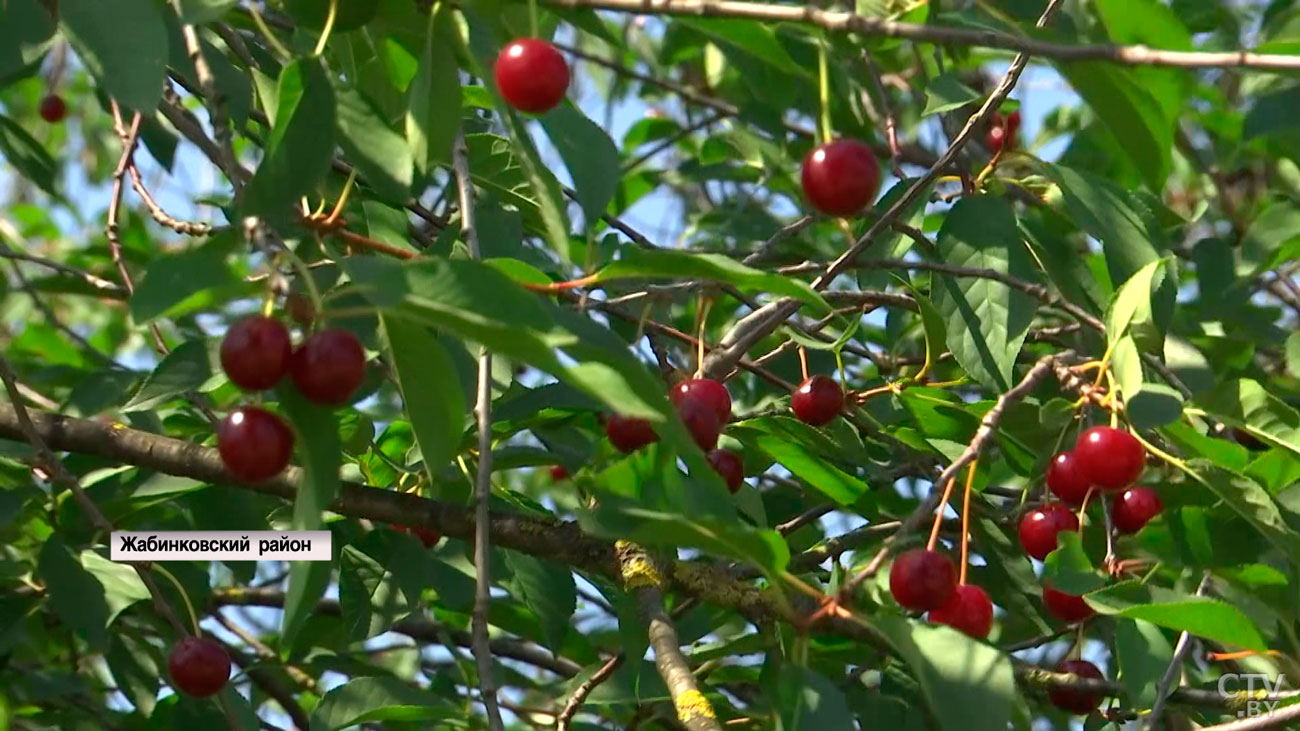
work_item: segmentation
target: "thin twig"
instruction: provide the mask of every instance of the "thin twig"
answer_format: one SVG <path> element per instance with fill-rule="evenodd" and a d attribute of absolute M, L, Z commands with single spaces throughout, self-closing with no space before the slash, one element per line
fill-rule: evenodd
<path fill-rule="evenodd" d="M 1180 635 L 1168 666 L 1160 681 L 1151 710 L 1144 721 L 1143 727 L 1150 731 L 1154 731 L 1159 728 L 1159 722 L 1165 708 L 1171 688 L 1175 688 L 1181 675 L 1183 661 L 1191 645 L 1191 634 L 1184 630 Z M 1211 574 L 1207 569 L 1204 574 L 1195 594 L 1202 597 L 1208 592 L 1211 582 Z"/>
<path fill-rule="evenodd" d="M 195 70 L 196 79 L 203 94 L 217 146 L 229 174 L 229 178 L 237 199 L 242 189 L 243 181 L 242 171 L 233 147 L 233 134 L 225 106 L 225 100 L 216 82 L 215 77 L 206 59 L 195 27 L 190 24 L 183 24 L 181 28 L 186 50 Z M 179 14 L 180 12 L 180 0 L 173 0 Z"/>
<path fill-rule="evenodd" d="M 572 720 L 591 692 L 615 673 L 625 660 L 625 654 L 621 653 L 610 659 L 575 689 L 573 693 L 556 719 L 556 731 L 569 731 Z"/>
<path fill-rule="evenodd" d="M 489 515 L 489 502 L 491 486 L 492 434 L 491 428 L 492 354 L 484 347 L 479 353 L 476 413 L 477 420 L 479 460 L 475 483 L 475 522 L 474 559 L 477 577 L 473 616 L 474 653 L 478 668 L 480 686 L 490 730 L 499 731 L 503 728 L 493 675 L 492 658 L 488 635 L 488 615 L 491 598 Z M 468 153 L 463 134 L 458 134 L 453 146 L 453 171 L 459 193 L 461 235 L 469 249 L 471 258 L 479 259 L 480 251 L 474 215 L 474 190 L 468 165 Z"/>

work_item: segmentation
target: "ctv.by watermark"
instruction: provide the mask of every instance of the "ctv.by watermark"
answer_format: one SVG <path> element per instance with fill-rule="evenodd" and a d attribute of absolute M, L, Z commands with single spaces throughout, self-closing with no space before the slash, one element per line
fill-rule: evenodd
<path fill-rule="evenodd" d="M 1238 718 L 1251 718 L 1271 716 L 1283 700 L 1294 697 L 1295 693 L 1283 693 L 1288 685 L 1285 674 L 1279 673 L 1274 677 L 1264 673 L 1224 673 L 1218 680 L 1218 693 L 1234 707 Z"/>

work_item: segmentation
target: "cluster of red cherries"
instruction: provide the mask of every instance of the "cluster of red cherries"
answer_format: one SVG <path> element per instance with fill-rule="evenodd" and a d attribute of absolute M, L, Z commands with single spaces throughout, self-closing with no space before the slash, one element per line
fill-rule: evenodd
<path fill-rule="evenodd" d="M 736 453 L 716 448 L 719 437 L 732 416 L 732 402 L 726 387 L 719 381 L 707 378 L 691 378 L 676 385 L 668 394 L 678 414 L 697 445 L 707 453 L 709 464 L 721 475 L 732 494 L 738 491 L 744 479 L 743 461 Z M 797 419 L 814 426 L 823 426 L 835 418 L 844 407 L 844 394 L 839 384 L 829 377 L 818 375 L 806 378 L 791 395 L 791 408 Z M 615 448 L 626 454 L 658 441 L 659 437 L 648 420 L 614 414 L 605 418 L 606 436 Z M 568 473 L 561 465 L 551 469 L 552 479 L 563 479 Z"/>
<path fill-rule="evenodd" d="M 1080 530 L 1080 521 L 1069 506 L 1082 507 L 1095 491 L 1116 493 L 1108 508 L 1116 531 L 1126 534 L 1136 533 L 1163 510 L 1161 500 L 1153 489 L 1131 486 L 1141 475 L 1145 465 L 1145 450 L 1139 441 L 1129 432 L 1107 426 L 1094 426 L 1081 433 L 1072 450 L 1054 456 L 1045 475 L 1048 488 L 1058 499 L 1026 513 L 1019 524 L 1019 541 L 1028 555 L 1041 561 L 1058 547 L 1058 533 Z M 977 639 L 986 638 L 992 626 L 993 608 L 987 593 L 978 586 L 959 584 L 956 567 L 947 555 L 925 547 L 900 554 L 892 565 L 889 578 L 891 592 L 900 606 L 915 612 L 929 612 L 930 621 L 949 625 Z M 1072 623 L 1086 619 L 1094 613 L 1083 598 L 1043 585 L 1043 599 L 1048 611 L 1063 622 Z M 1084 715 L 1096 707 L 1099 697 L 1089 692 L 1064 687 L 1049 694 L 1056 707 Z M 1101 671 L 1086 660 L 1070 659 L 1060 664 L 1057 671 L 1101 679 Z"/>
<path fill-rule="evenodd" d="M 245 391 L 262 391 L 275 387 L 288 375 L 296 390 L 309 401 L 325 406 L 337 406 L 345 404 L 364 380 L 366 367 L 365 352 L 356 336 L 345 330 L 335 328 L 322 330 L 310 336 L 297 349 L 293 348 L 289 331 L 280 321 L 262 314 L 241 319 L 229 328 L 220 346 L 220 364 L 231 382 Z M 217 428 L 217 445 L 224 467 L 239 480 L 250 483 L 261 482 L 277 475 L 287 466 L 292 455 L 294 440 L 293 432 L 280 417 L 258 406 L 246 405 L 233 410 Z"/>

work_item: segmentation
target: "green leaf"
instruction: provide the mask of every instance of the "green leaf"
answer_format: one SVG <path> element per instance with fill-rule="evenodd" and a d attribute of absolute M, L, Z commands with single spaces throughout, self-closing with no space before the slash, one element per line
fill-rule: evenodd
<path fill-rule="evenodd" d="M 151 594 L 134 568 L 126 564 L 111 561 L 87 548 L 80 555 L 81 564 L 102 586 L 102 592 L 109 610 L 106 626 L 112 622 L 121 611 L 135 602 L 150 599 Z"/>
<path fill-rule="evenodd" d="M 397 678 L 388 676 L 355 677 L 326 693 L 311 716 L 311 731 L 334 731 L 374 721 L 437 721 L 463 717 L 463 711 L 450 705 L 443 697 L 427 690 L 414 687 Z"/>
<path fill-rule="evenodd" d="M 1267 649 L 1267 645 L 1252 621 L 1238 609 L 1220 600 L 1183 594 L 1135 581 L 1128 581 L 1086 595 L 1085 600 L 1096 611 L 1103 614 L 1141 620 L 1176 631 L 1186 631 L 1196 636 L 1231 646 L 1260 651 Z"/>
<path fill-rule="evenodd" d="M 284 646 L 292 646 L 307 622 L 317 611 L 318 605 L 330 583 L 332 562 L 320 561 L 300 561 L 290 563 L 288 581 L 285 596 L 284 610 L 281 621 L 280 632 Z"/>
<path fill-rule="evenodd" d="M 280 401 L 295 432 L 295 448 L 303 467 L 303 477 L 298 487 L 291 524 L 291 530 L 320 530 L 323 525 L 323 514 L 336 497 L 340 486 L 339 474 L 342 450 L 334 408 L 311 403 L 293 387 L 279 388 Z"/>
<path fill-rule="evenodd" d="M 1042 578 L 1044 583 L 1060 591 L 1077 596 L 1099 588 L 1105 585 L 1106 581 L 1094 568 L 1092 563 L 1084 551 L 1079 533 L 1072 531 L 1063 531 L 1057 535 L 1058 547 L 1045 558 Z"/>
<path fill-rule="evenodd" d="M 1141 707 L 1150 707 L 1156 699 L 1159 682 L 1173 657 L 1173 649 L 1164 635 L 1157 626 L 1139 619 L 1129 621 L 1116 622 L 1116 657 L 1119 667 L 1119 681 L 1124 687 L 1130 701 Z"/>
<path fill-rule="evenodd" d="M 1300 454 L 1300 413 L 1283 401 L 1270 393 L 1258 382 L 1249 378 L 1225 382 L 1213 391 L 1199 396 L 1196 401 L 1212 414 L 1264 441 Z"/>
<path fill-rule="evenodd" d="M 245 191 L 245 200 L 250 212 L 270 217 L 282 217 L 288 214 L 288 208 L 313 190 L 329 170 L 335 144 L 336 106 L 334 89 L 319 59 L 299 59 L 285 66 L 281 72 L 277 86 L 277 99 L 272 130 L 266 144 L 266 154 Z"/>
<path fill-rule="evenodd" d="M 431 14 L 416 73 L 408 91 L 408 110 L 405 120 L 407 142 L 416 167 L 422 173 L 428 173 L 436 167 L 438 161 L 450 159 L 453 141 L 460 126 L 461 109 L 458 70 L 454 49 L 454 41 L 448 24 L 452 21 L 448 10 L 441 9 L 436 14 Z"/>
<path fill-rule="evenodd" d="M 168 36 L 158 3 L 135 0 L 62 0 L 59 5 L 60 24 L 78 56 L 108 95 L 133 111 L 151 113 L 161 98 L 169 50 Z"/>
<path fill-rule="evenodd" d="M 1014 674 L 1009 658 L 995 648 L 972 639 L 946 626 L 936 627 L 895 616 L 876 616 L 872 622 L 913 671 L 925 701 L 938 722 L 938 728 L 971 731 L 1005 731 L 1010 723 L 1016 695 Z"/>
<path fill-rule="evenodd" d="M 215 304 L 218 296 L 242 285 L 227 262 L 227 252 L 222 237 L 217 237 L 197 248 L 155 258 L 139 281 L 131 298 L 131 314 L 137 325 L 144 325 L 155 319 L 208 308 Z"/>
<path fill-rule="evenodd" d="M 85 640 L 91 647 L 102 650 L 108 647 L 107 625 L 113 613 L 108 604 L 104 585 L 87 570 L 58 535 L 54 534 L 49 537 L 41 548 L 36 564 L 36 571 L 45 587 L 51 607 L 62 622 Z"/>
<path fill-rule="evenodd" d="M 173 349 L 143 381 L 127 403 L 120 408 L 124 411 L 149 410 L 170 399 L 190 391 L 196 391 L 211 378 L 215 372 L 211 349 L 212 343 L 204 340 L 194 340 L 185 342 Z"/>
<path fill-rule="evenodd" d="M 1165 260 L 1157 259 L 1146 264 L 1129 278 L 1117 291 L 1108 309 L 1105 322 L 1108 343 L 1113 346 L 1121 337 L 1131 332 L 1137 344 L 1144 350 L 1158 353 L 1163 351 L 1164 326 L 1157 322 L 1152 301 L 1158 286 L 1163 280 Z"/>
<path fill-rule="evenodd" d="M 511 573 L 515 590 L 527 607 L 537 615 L 547 647 L 555 653 L 559 653 L 572 622 L 576 606 L 576 590 L 573 574 L 568 568 L 515 551 L 505 551 L 504 556 Z"/>
<path fill-rule="evenodd" d="M 773 434 L 761 434 L 753 438 L 753 444 L 796 476 L 841 505 L 846 506 L 851 505 L 868 492 L 870 485 L 844 472 L 813 453 L 801 444 Z"/>
<path fill-rule="evenodd" d="M 1112 283 L 1125 282 L 1143 267 L 1160 258 L 1156 246 L 1163 248 L 1163 238 L 1159 231 L 1136 211 L 1123 189 L 1110 181 L 1086 172 L 1058 165 L 1039 163 L 1038 168 L 1061 188 L 1067 212 L 1079 227 L 1101 241 Z"/>
<path fill-rule="evenodd" d="M 1300 378 L 1300 332 L 1296 332 L 1288 336 L 1285 345 L 1286 367 L 1289 374 L 1293 377 Z"/>
<path fill-rule="evenodd" d="M 1139 429 L 1153 429 L 1179 420 L 1183 412 L 1183 402 L 1181 394 L 1169 386 L 1157 383 L 1144 383 L 1138 391 L 1128 397 L 1125 406 L 1125 412 L 1131 424 Z"/>
<path fill-rule="evenodd" d="M 52 195 L 56 194 L 55 187 L 56 163 L 43 146 L 13 120 L 0 114 L 0 155 L 24 177 L 31 181 L 44 191 Z"/>
<path fill-rule="evenodd" d="M 1141 174 L 1148 187 L 1154 192 L 1162 191 L 1170 169 L 1173 141 L 1173 125 L 1160 104 L 1144 86 L 1133 70 L 1102 62 L 1069 62 L 1056 64 L 1059 70 L 1115 137 Z"/>
<path fill-rule="evenodd" d="M 940 114 L 960 108 L 980 99 L 981 95 L 962 82 L 958 74 L 950 72 L 934 77 L 927 86 L 926 91 L 927 102 L 922 116 Z"/>
<path fill-rule="evenodd" d="M 752 268 L 721 254 L 701 254 L 678 250 L 660 249 L 628 248 L 621 253 L 620 258 L 604 267 L 595 274 L 595 281 L 606 282 L 629 278 L 677 277 L 704 279 L 733 284 L 739 287 L 789 296 L 813 306 L 821 313 L 830 312 L 830 306 L 819 293 L 806 283 L 796 279 Z"/>
<path fill-rule="evenodd" d="M 1251 479 L 1220 468 L 1206 460 L 1197 459 L 1188 462 L 1189 475 L 1206 487 L 1249 522 L 1290 560 L 1295 561 L 1300 557 L 1300 538 L 1287 525 L 1276 502 L 1263 488 Z"/>
<path fill-rule="evenodd" d="M 821 731 L 833 729 L 850 729 L 855 727 L 855 721 L 846 701 L 843 691 L 823 675 L 808 668 L 785 662 L 780 668 L 780 679 L 777 684 L 783 729 L 787 731 Z"/>
<path fill-rule="evenodd" d="M 4 22 L 0 24 L 0 79 L 4 79 L 21 71 L 26 65 L 36 63 L 46 51 L 55 31 L 55 25 L 47 11 L 38 0 L 7 0 L 4 9 Z"/>
<path fill-rule="evenodd" d="M 1000 391 L 1008 389 L 1013 380 L 1013 367 L 1035 313 L 1037 300 L 996 280 L 977 277 L 956 278 L 945 275 L 935 275 L 931 296 L 945 321 L 949 348 L 962 368 L 981 384 Z M 991 196 L 964 197 L 949 212 L 939 233 L 936 252 L 942 261 L 959 266 L 993 270 L 1026 280 L 1034 280 L 1020 236 L 1013 210 L 1005 199 Z"/>
<path fill-rule="evenodd" d="M 380 561 L 354 546 L 348 545 L 342 549 L 339 562 L 339 605 L 344 624 L 350 638 L 356 641 L 367 639 L 387 631 L 397 617 L 410 611 L 412 602 L 398 588 L 391 572 Z"/>
<path fill-rule="evenodd" d="M 1300 86 L 1288 86 L 1272 92 L 1256 96 L 1253 104 L 1245 116 L 1242 132 L 1243 142 L 1261 137 L 1277 135 L 1293 135 L 1300 122 L 1293 113 L 1300 101 Z"/>
<path fill-rule="evenodd" d="M 811 80 L 812 75 L 792 58 L 778 38 L 774 29 L 763 23 L 752 20 L 721 18 L 679 18 L 673 22 L 692 28 L 708 36 L 723 46 L 736 49 L 757 60 L 767 64 L 784 73 Z"/>
<path fill-rule="evenodd" d="M 199 25 L 220 19 L 229 10 L 237 5 L 239 0 L 179 0 L 181 22 L 188 24 Z"/>
<path fill-rule="evenodd" d="M 617 148 L 604 130 L 573 106 L 562 104 L 541 118 L 542 125 L 563 159 L 573 181 L 577 200 L 583 211 L 588 228 L 601 218 L 616 190 L 620 174 L 620 161 Z"/>
<path fill-rule="evenodd" d="M 382 199 L 395 204 L 404 204 L 409 200 L 413 173 L 412 152 L 404 137 L 389 126 L 379 111 L 355 89 L 339 88 L 335 90 L 337 105 L 338 143 L 366 182 Z"/>
<path fill-rule="evenodd" d="M 394 373 L 402 393 L 406 412 L 409 416 L 431 485 L 439 485 L 438 474 L 456 453 L 465 430 L 467 410 L 463 395 L 459 388 L 446 388 L 447 383 L 455 383 L 457 378 L 455 367 L 446 351 L 430 331 L 413 322 L 383 314 L 381 320 L 391 354 Z"/>
<path fill-rule="evenodd" d="M 1156 0 L 1099 0 L 1097 8 L 1113 42 L 1123 45 L 1145 45 L 1155 48 L 1184 51 L 1194 50 L 1191 36 L 1179 17 L 1179 13 Z M 1175 122 L 1181 113 L 1188 78 L 1176 69 L 1148 67 L 1137 67 L 1132 70 L 1138 82 L 1159 104 L 1167 121 Z"/>

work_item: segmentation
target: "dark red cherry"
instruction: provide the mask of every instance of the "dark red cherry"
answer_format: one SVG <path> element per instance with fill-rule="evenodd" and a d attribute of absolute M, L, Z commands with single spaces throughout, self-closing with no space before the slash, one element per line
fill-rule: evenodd
<path fill-rule="evenodd" d="M 1084 620 L 1092 616 L 1094 611 L 1081 596 L 1072 595 L 1044 585 L 1043 590 L 1043 600 L 1050 613 L 1062 621 L 1068 623 L 1072 623 Z"/>
<path fill-rule="evenodd" d="M 432 548 L 441 540 L 442 536 L 437 530 L 426 526 L 414 526 L 396 525 L 395 528 L 400 531 L 414 536 L 419 539 L 426 549 Z"/>
<path fill-rule="evenodd" d="M 48 94 L 40 100 L 38 110 L 39 114 L 46 122 L 53 123 L 57 123 L 63 121 L 67 115 L 67 107 L 66 103 L 62 97 L 56 94 Z"/>
<path fill-rule="evenodd" d="M 1140 442 L 1130 433 L 1110 426 L 1095 426 L 1084 431 L 1078 438 L 1073 451 L 1083 475 L 1094 485 L 1109 490 L 1117 490 L 1128 486 L 1139 478 L 1145 465 L 1145 451 Z"/>
<path fill-rule="evenodd" d="M 252 483 L 264 481 L 280 473 L 288 464 L 292 455 L 294 436 L 289 427 L 275 414 L 255 406 L 244 406 L 230 413 L 218 426 L 217 435 L 218 450 L 225 468 L 243 482 Z"/>
<path fill-rule="evenodd" d="M 288 329 L 276 319 L 262 316 L 250 316 L 237 321 L 227 331 L 222 340 L 219 355 L 223 370 L 235 385 L 245 390 L 256 391 L 268 389 L 279 383 L 289 368 L 292 355 L 292 345 Z"/>
<path fill-rule="evenodd" d="M 567 479 L 569 476 L 567 469 L 563 464 L 554 464 L 549 469 L 549 474 L 553 482 L 559 482 Z"/>
<path fill-rule="evenodd" d="M 495 63 L 494 75 L 499 90 L 502 96 L 512 107 L 528 113 L 539 114 L 547 111 L 559 104 L 563 99 L 569 83 L 569 68 L 563 56 L 554 46 L 543 40 L 532 38 L 523 38 L 511 42 L 502 49 Z"/>
<path fill-rule="evenodd" d="M 340 329 L 327 329 L 312 335 L 294 352 L 291 362 L 291 377 L 298 391 L 307 399 L 318 404 L 333 406 L 341 405 L 347 402 L 365 378 L 366 364 L 365 353 L 358 339 L 351 332 Z"/>
<path fill-rule="evenodd" d="M 891 567 L 889 578 L 890 590 L 896 601 L 905 608 L 917 612 L 932 610 L 944 605 L 957 589 L 957 570 L 950 558 L 938 552 L 922 548 L 908 551 L 898 556 Z"/>
<path fill-rule="evenodd" d="M 713 405 L 708 403 L 701 399 L 685 399 L 677 408 L 678 414 L 687 428 L 696 444 L 703 450 L 707 452 L 715 448 L 723 426 Z"/>
<path fill-rule="evenodd" d="M 703 401 L 712 407 L 716 412 L 720 421 L 724 425 L 730 421 L 732 412 L 732 402 L 728 391 L 722 383 L 713 379 L 701 378 L 694 378 L 682 382 L 673 387 L 669 393 L 670 399 L 674 405 L 680 407 L 684 401 L 697 399 Z"/>
<path fill-rule="evenodd" d="M 856 213 L 874 200 L 880 184 L 880 170 L 878 161 L 870 148 L 857 140 L 841 139 L 820 145 L 809 152 L 802 161 L 801 182 L 804 195 L 813 208 L 826 215 L 848 216 Z"/>
<path fill-rule="evenodd" d="M 996 113 L 991 121 L 989 130 L 986 137 L 986 146 L 995 153 L 1003 149 L 1004 145 L 1008 151 L 1016 148 L 1018 144 L 1018 134 L 1021 123 L 1021 112 L 1017 110 L 1006 116 Z"/>
<path fill-rule="evenodd" d="M 1083 473 L 1076 458 L 1072 452 L 1063 452 L 1055 456 L 1049 464 L 1046 475 L 1046 481 L 1051 492 L 1064 502 L 1071 505 L 1082 505 L 1091 487 L 1091 483 Z"/>
<path fill-rule="evenodd" d="M 814 426 L 822 426 L 833 420 L 841 411 L 844 401 L 843 391 L 836 381 L 824 375 L 816 375 L 808 378 L 801 383 L 791 397 L 791 407 L 797 419 Z"/>
<path fill-rule="evenodd" d="M 730 451 L 716 449 L 708 453 L 708 461 L 714 469 L 723 479 L 729 490 L 733 493 L 738 491 L 743 482 L 744 476 L 743 462 L 741 457 Z"/>
<path fill-rule="evenodd" d="M 1019 540 L 1026 553 L 1040 561 L 1057 548 L 1057 534 L 1063 531 L 1074 531 L 1079 529 L 1079 520 L 1064 504 L 1052 502 L 1025 514 L 1019 525 Z"/>
<path fill-rule="evenodd" d="M 1103 696 L 1101 693 L 1071 688 L 1054 688 L 1048 694 L 1053 705 L 1060 709 L 1079 715 L 1087 715 L 1096 709 Z M 1056 667 L 1056 672 L 1073 674 L 1085 678 L 1104 681 L 1104 676 L 1096 666 L 1090 662 L 1082 660 L 1065 660 Z"/>
<path fill-rule="evenodd" d="M 993 618 L 993 605 L 987 594 L 982 588 L 972 585 L 959 585 L 947 602 L 929 612 L 929 620 L 934 623 L 945 624 L 959 630 L 976 639 L 986 639 L 991 629 Z"/>
<path fill-rule="evenodd" d="M 211 696 L 222 690 L 230 677 L 231 661 L 225 649 L 220 644 L 209 638 L 188 636 L 175 643 L 168 655 L 168 669 L 172 684 L 175 689 L 189 696 L 202 698 Z"/>
<path fill-rule="evenodd" d="M 618 415 L 610 415 L 606 420 L 606 435 L 615 448 L 624 453 L 630 453 L 650 444 L 658 441 L 659 437 L 648 420 L 634 417 L 626 417 Z"/>
<path fill-rule="evenodd" d="M 1117 531 L 1126 534 L 1131 534 L 1139 531 L 1163 510 L 1163 504 L 1155 490 L 1147 487 L 1136 487 L 1123 491 L 1114 498 L 1111 508 L 1111 516 Z"/>

